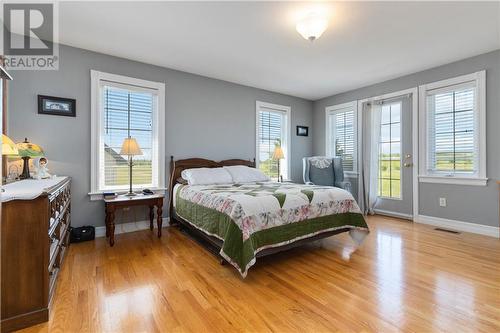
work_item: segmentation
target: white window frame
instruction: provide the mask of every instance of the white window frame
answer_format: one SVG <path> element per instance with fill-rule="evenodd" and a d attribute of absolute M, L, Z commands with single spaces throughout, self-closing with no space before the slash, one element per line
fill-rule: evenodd
<path fill-rule="evenodd" d="M 428 183 L 454 184 L 484 186 L 487 184 L 486 169 L 486 72 L 485 70 L 449 79 L 431 83 L 419 86 L 419 134 L 420 140 L 419 144 L 420 150 L 419 154 L 422 159 L 419 172 L 419 182 Z M 477 121 L 475 124 L 475 140 L 477 144 L 477 161 L 478 165 L 477 172 L 471 175 L 463 174 L 445 174 L 431 173 L 427 171 L 428 160 L 427 141 L 429 128 L 427 122 L 428 117 L 427 102 L 427 93 L 432 90 L 443 89 L 472 82 L 475 82 L 475 110 L 477 113 Z"/>
<path fill-rule="evenodd" d="M 344 175 L 347 177 L 358 177 L 358 141 L 359 137 L 358 132 L 358 101 L 354 101 L 325 107 L 325 131 L 326 135 L 325 148 L 326 155 L 329 156 L 335 157 L 334 147 L 332 145 L 330 139 L 332 135 L 335 135 L 335 132 L 330 130 L 329 121 L 329 116 L 348 111 L 352 110 L 354 113 L 354 126 L 353 130 L 354 134 L 353 171 L 344 171 Z"/>
<path fill-rule="evenodd" d="M 260 111 L 266 111 L 262 109 L 269 109 L 286 114 L 285 134 L 286 134 L 284 142 L 283 141 L 281 145 L 285 147 L 284 151 L 286 163 L 285 165 L 286 167 L 285 172 L 281 174 L 284 181 L 287 180 L 287 181 L 291 179 L 291 107 L 289 106 L 279 105 L 261 101 L 256 101 L 256 140 L 255 138 L 256 148 L 255 152 L 256 160 L 256 168 L 259 169 L 259 137 L 260 119 L 259 115 Z"/>
<path fill-rule="evenodd" d="M 156 97 L 152 104 L 156 106 L 153 110 L 153 126 L 152 130 L 153 140 L 153 151 L 157 152 L 153 155 L 152 168 L 158 183 L 151 187 L 152 190 L 161 191 L 165 190 L 165 100 L 165 84 L 161 82 L 155 82 L 92 70 L 91 71 L 91 191 L 89 194 L 91 200 L 101 200 L 103 192 L 108 191 L 100 186 L 100 173 L 103 157 L 100 151 L 102 136 L 104 126 L 102 107 L 102 97 L 101 90 L 104 82 L 116 86 L 122 85 L 125 89 L 131 86 L 139 90 L 153 91 Z M 129 185 L 125 185 L 122 189 L 113 189 L 113 191 L 127 191 Z M 133 190 L 141 189 L 139 186 Z"/>

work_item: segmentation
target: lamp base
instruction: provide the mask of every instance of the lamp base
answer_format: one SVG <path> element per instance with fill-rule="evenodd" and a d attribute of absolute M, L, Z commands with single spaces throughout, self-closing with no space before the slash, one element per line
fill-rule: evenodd
<path fill-rule="evenodd" d="M 126 196 L 130 197 L 137 196 L 137 194 L 133 192 L 127 192 L 129 193 L 125 194 Z"/>
<path fill-rule="evenodd" d="M 29 168 L 29 161 L 30 157 L 22 157 L 23 161 L 23 169 L 22 174 L 18 177 L 21 179 L 27 179 L 31 178 Z"/>

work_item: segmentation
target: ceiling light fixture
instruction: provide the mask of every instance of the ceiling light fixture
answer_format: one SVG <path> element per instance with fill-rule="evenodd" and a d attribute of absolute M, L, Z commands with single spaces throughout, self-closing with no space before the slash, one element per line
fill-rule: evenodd
<path fill-rule="evenodd" d="M 328 25 L 328 22 L 326 18 L 316 13 L 309 13 L 306 17 L 297 23 L 296 28 L 297 32 L 303 36 L 306 40 L 313 41 L 319 38 L 326 29 Z"/>

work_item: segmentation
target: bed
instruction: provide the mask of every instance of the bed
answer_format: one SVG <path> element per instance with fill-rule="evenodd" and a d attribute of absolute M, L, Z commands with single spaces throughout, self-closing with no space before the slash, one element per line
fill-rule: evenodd
<path fill-rule="evenodd" d="M 227 160 L 219 162 L 197 158 L 174 161 L 171 156 L 170 198 L 171 221 L 202 241 L 212 253 L 216 254 L 236 268 L 243 277 L 247 275 L 249 268 L 255 263 L 257 258 L 291 248 L 305 243 L 345 232 L 349 233 L 354 241 L 359 245 L 369 232 L 368 227 L 355 200 L 350 193 L 342 189 L 333 187 L 263 181 L 188 185 L 181 177 L 182 171 L 197 168 L 217 168 L 238 166 L 255 167 L 255 161 L 237 160 Z"/>

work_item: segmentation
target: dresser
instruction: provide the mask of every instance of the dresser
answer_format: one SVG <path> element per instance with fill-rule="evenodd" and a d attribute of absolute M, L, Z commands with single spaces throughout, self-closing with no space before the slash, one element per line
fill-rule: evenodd
<path fill-rule="evenodd" d="M 41 180 L 28 179 L 5 185 L 1 197 L 2 202 L 1 241 L 1 324 L 2 332 L 8 332 L 40 323 L 48 320 L 49 310 L 54 293 L 59 273 L 68 247 L 71 221 L 71 179 L 67 177 L 57 177 L 53 179 Z"/>

